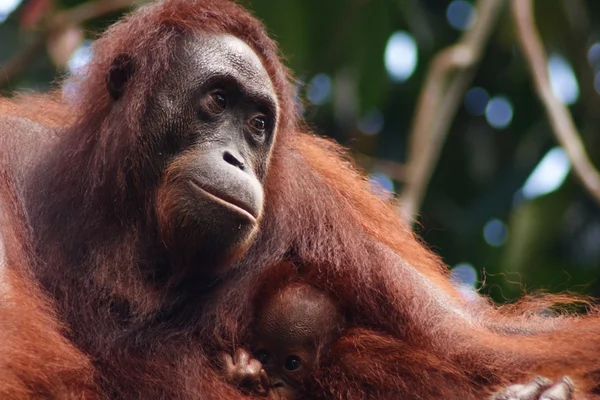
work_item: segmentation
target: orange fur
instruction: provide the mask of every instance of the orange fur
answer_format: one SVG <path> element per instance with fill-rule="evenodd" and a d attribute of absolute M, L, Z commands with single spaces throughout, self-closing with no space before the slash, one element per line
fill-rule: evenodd
<path fill-rule="evenodd" d="M 16 193 L 12 190 L 10 175 L 0 172 L 0 352 L 0 397 L 8 399 L 25 399 L 56 398 L 70 400 L 95 398 L 93 368 L 87 356 L 75 348 L 63 335 L 67 331 L 65 327 L 58 322 L 53 306 L 36 284 L 29 266 L 31 251 L 27 246 L 30 240 L 26 227 L 26 220 L 20 208 Z"/>
<path fill-rule="evenodd" d="M 0 344 L 0 355 L 8 354 L 0 366 L 0 393 L 19 394 L 39 384 L 51 397 L 64 398 L 91 388 L 98 398 L 134 398 L 223 399 L 244 397 L 225 383 L 211 363 L 211 354 L 245 344 L 252 325 L 253 301 L 264 279 L 286 279 L 286 273 L 295 274 L 330 294 L 347 311 L 350 330 L 334 345 L 326 368 L 315 380 L 324 398 L 455 398 L 480 399 L 496 388 L 541 374 L 556 378 L 565 373 L 574 378 L 580 396 L 600 399 L 600 320 L 596 310 L 585 316 L 540 316 L 552 299 L 528 302 L 514 309 L 498 309 L 484 299 L 469 301 L 452 285 L 439 258 L 425 248 L 398 216 L 396 207 L 377 198 L 339 146 L 301 131 L 294 108 L 290 76 L 278 58 L 278 51 L 260 23 L 235 4 L 225 0 L 166 0 L 142 8 L 108 30 L 94 45 L 94 60 L 70 105 L 56 95 L 18 98 L 0 103 L 0 147 L 4 153 L 2 164 L 16 173 L 15 194 L 23 195 L 26 214 L 3 227 L 7 250 L 7 280 L 15 306 L 2 315 L 5 324 L 15 326 Z M 147 101 L 173 59 L 173 51 L 179 37 L 205 33 L 229 32 L 247 42 L 260 56 L 277 92 L 281 116 L 266 185 L 265 206 L 260 229 L 242 260 L 216 282 L 185 281 L 163 286 L 152 274 L 165 260 L 152 206 L 139 200 L 154 189 L 145 184 L 142 165 L 150 163 L 138 148 Z M 129 83 L 125 111 L 109 102 L 104 77 L 114 58 L 124 52 L 133 52 L 139 73 Z M 81 352 L 94 360 L 93 383 L 89 363 Z M 18 232 L 31 224 L 31 238 Z"/>

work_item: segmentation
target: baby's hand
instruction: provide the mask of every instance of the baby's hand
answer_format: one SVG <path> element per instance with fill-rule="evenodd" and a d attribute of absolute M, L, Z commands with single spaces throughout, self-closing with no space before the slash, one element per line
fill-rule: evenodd
<path fill-rule="evenodd" d="M 238 387 L 243 391 L 253 394 L 264 396 L 269 396 L 270 389 L 270 385 L 268 377 L 260 362 L 252 356 L 249 352 L 241 348 L 237 348 L 232 358 L 228 353 L 222 352 L 220 356 L 221 365 L 224 372 L 225 379 L 231 384 Z"/>

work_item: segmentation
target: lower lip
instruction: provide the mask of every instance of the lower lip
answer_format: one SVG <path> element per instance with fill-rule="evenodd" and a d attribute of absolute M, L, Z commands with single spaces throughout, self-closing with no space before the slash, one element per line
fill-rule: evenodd
<path fill-rule="evenodd" d="M 257 222 L 255 217 L 246 210 L 230 202 L 225 200 L 201 187 L 199 184 L 194 181 L 190 181 L 191 185 L 198 191 L 215 202 L 220 204 L 226 207 L 234 210 L 238 213 L 243 215 L 247 218 L 254 224 Z"/>

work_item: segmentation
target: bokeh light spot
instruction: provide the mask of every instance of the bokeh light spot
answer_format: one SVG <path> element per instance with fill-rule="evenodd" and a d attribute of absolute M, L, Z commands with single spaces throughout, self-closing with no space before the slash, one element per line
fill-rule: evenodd
<path fill-rule="evenodd" d="M 479 87 L 475 87 L 466 92 L 464 103 L 465 103 L 465 107 L 469 113 L 475 116 L 480 116 L 484 114 L 489 101 L 490 97 L 487 91 Z"/>
<path fill-rule="evenodd" d="M 417 45 L 414 39 L 409 33 L 402 31 L 398 31 L 393 34 L 388 41 L 386 46 L 384 60 L 385 58 L 385 66 L 388 73 L 392 79 L 398 82 L 403 82 L 412 76 L 416 68 L 418 61 Z"/>
<path fill-rule="evenodd" d="M 325 74 L 317 74 L 310 82 L 307 88 L 307 97 L 310 102 L 316 105 L 320 105 L 325 103 L 330 98 L 332 90 L 332 82 L 330 77 Z"/>
<path fill-rule="evenodd" d="M 571 66 L 566 59 L 558 55 L 551 55 L 548 62 L 548 71 L 551 85 L 553 92 L 558 99 L 565 104 L 570 105 L 574 104 L 577 100 L 579 96 L 579 87 L 577 79 Z"/>
<path fill-rule="evenodd" d="M 455 0 L 450 3 L 447 9 L 446 14 L 447 19 L 450 25 L 454 28 L 458 30 L 465 30 L 469 28 L 472 24 L 476 18 L 476 14 L 475 10 L 473 6 L 470 2 L 462 0 Z"/>
<path fill-rule="evenodd" d="M 560 147 L 555 147 L 546 154 L 535 168 L 532 173 L 526 181 L 522 189 L 523 198 L 532 199 L 552 192 L 556 190 L 562 185 L 568 174 L 571 167 L 571 163 L 565 151 Z"/>
<path fill-rule="evenodd" d="M 23 0 L 0 0 L 0 23 L 4 22 L 13 11 L 19 6 L 22 1 Z"/>
<path fill-rule="evenodd" d="M 369 182 L 374 192 L 383 198 L 389 198 L 394 190 L 394 184 L 391 178 L 387 175 L 383 173 L 374 173 L 370 175 Z"/>
<path fill-rule="evenodd" d="M 600 42 L 596 42 L 591 46 L 590 47 L 588 51 L 588 60 L 591 66 L 597 66 L 600 62 Z"/>
<path fill-rule="evenodd" d="M 505 223 L 498 219 L 493 219 L 485 224 L 483 231 L 483 235 L 485 240 L 489 245 L 494 247 L 498 247 L 505 243 L 508 233 L 508 229 Z"/>
<path fill-rule="evenodd" d="M 488 103 L 486 107 L 485 114 L 487 122 L 493 127 L 497 129 L 502 129 L 507 127 L 511 123 L 513 116 L 513 107 L 510 101 L 506 97 L 498 96 L 491 99 Z"/>
<path fill-rule="evenodd" d="M 76 75 L 80 75 L 84 73 L 86 68 L 92 57 L 91 41 L 84 41 L 73 53 L 67 64 L 69 70 L 71 74 Z"/>
<path fill-rule="evenodd" d="M 379 133 L 383 129 L 384 123 L 384 118 L 383 114 L 380 110 L 376 109 L 371 109 L 362 117 L 358 123 L 358 129 L 365 134 L 369 135 L 373 135 Z"/>
<path fill-rule="evenodd" d="M 451 269 L 450 274 L 452 280 L 460 285 L 464 285 L 470 287 L 475 287 L 478 279 L 478 275 L 476 270 L 473 265 L 469 263 L 464 262 L 457 264 Z"/>
<path fill-rule="evenodd" d="M 594 87 L 597 93 L 600 94 L 600 72 L 598 72 L 595 74 L 594 83 Z"/>

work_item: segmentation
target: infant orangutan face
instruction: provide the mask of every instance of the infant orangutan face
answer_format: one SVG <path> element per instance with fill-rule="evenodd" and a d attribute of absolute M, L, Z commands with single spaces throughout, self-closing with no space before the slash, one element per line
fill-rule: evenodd
<path fill-rule="evenodd" d="M 262 363 L 271 383 L 271 389 L 284 399 L 297 399 L 302 396 L 305 379 L 310 375 L 318 360 L 318 356 L 320 352 L 330 339 L 340 320 L 338 311 L 330 298 L 323 293 L 307 285 L 294 285 L 283 289 L 270 298 L 258 315 L 256 331 L 257 335 L 254 348 L 256 358 Z"/>

